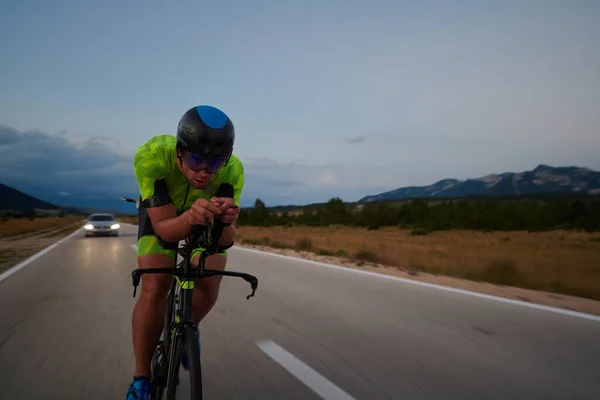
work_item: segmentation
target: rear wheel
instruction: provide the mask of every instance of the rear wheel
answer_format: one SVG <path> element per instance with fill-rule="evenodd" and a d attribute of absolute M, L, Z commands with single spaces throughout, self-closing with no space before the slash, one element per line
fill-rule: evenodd
<path fill-rule="evenodd" d="M 151 361 L 152 389 L 150 398 L 153 400 L 158 400 L 162 399 L 163 394 L 165 387 L 167 367 L 167 361 L 164 349 L 165 349 L 164 344 L 161 340 L 155 350 Z"/>
<path fill-rule="evenodd" d="M 175 278 L 171 283 L 171 287 L 166 299 L 166 317 L 161 339 L 154 352 L 151 362 L 152 386 L 152 391 L 151 400 L 162 400 L 166 388 L 167 376 L 169 364 L 169 355 L 167 352 L 171 345 L 172 333 L 170 329 L 172 323 L 174 323 L 173 316 L 174 308 L 177 301 L 176 285 L 174 284 Z"/>

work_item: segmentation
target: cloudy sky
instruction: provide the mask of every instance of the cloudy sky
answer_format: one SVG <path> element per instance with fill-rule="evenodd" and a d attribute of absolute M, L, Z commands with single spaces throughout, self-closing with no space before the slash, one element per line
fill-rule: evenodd
<path fill-rule="evenodd" d="M 247 206 L 258 196 L 270 205 L 324 201 L 336 195 L 348 200 L 408 185 L 426 185 L 446 177 L 462 179 L 494 173 L 531 169 L 539 164 L 584 166 L 600 170 L 600 2 L 593 0 L 414 1 L 384 0 L 220 1 L 137 2 L 109 0 L 100 2 L 24 0 L 3 3 L 0 15 L 0 182 L 64 204 L 137 193 L 131 161 L 135 148 L 155 134 L 174 133 L 180 114 L 196 104 L 212 104 L 225 110 L 234 121 L 237 133 L 236 152 L 245 164 L 247 177 L 243 200 Z"/>

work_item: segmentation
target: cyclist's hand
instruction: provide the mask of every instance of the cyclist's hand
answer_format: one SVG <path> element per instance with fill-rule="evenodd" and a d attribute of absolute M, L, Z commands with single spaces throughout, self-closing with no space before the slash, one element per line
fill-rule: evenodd
<path fill-rule="evenodd" d="M 222 222 L 226 224 L 231 224 L 237 220 L 239 215 L 239 209 L 235 203 L 232 198 L 225 197 L 219 198 L 211 198 L 211 202 L 216 205 L 218 205 L 221 211 L 220 217 L 219 217 Z"/>
<path fill-rule="evenodd" d="M 188 220 L 191 225 L 206 225 L 206 217 L 211 221 L 213 220 L 215 215 L 221 214 L 221 209 L 216 205 L 205 199 L 201 198 L 196 200 L 188 212 Z"/>
<path fill-rule="evenodd" d="M 226 209 L 220 216 L 220 220 L 224 223 L 229 225 L 234 223 L 238 220 L 240 210 L 237 206 Z"/>

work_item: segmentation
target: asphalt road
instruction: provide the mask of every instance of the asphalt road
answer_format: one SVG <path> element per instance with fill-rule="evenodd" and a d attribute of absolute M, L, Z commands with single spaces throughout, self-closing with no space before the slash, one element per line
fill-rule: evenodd
<path fill-rule="evenodd" d="M 206 399 L 474 399 L 598 399 L 600 391 L 600 322 L 468 296 L 233 248 L 228 269 L 247 271 L 260 277 L 256 297 L 246 300 L 250 285 L 238 279 L 224 278 L 219 302 L 201 325 Z M 129 272 L 136 267 L 135 228 L 126 225 L 120 238 L 84 238 L 81 232 L 0 282 L 0 399 L 124 399 L 134 369 L 130 337 L 131 310 L 134 303 Z M 188 383 L 182 372 L 182 385 Z"/>

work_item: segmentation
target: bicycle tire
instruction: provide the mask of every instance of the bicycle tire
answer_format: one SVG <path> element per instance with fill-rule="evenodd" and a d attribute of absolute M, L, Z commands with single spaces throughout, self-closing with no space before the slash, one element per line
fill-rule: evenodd
<path fill-rule="evenodd" d="M 179 383 L 179 373 L 183 351 L 187 352 L 189 367 L 190 393 L 192 399 L 202 399 L 202 382 L 201 367 L 196 335 L 197 329 L 187 325 L 178 327 L 172 339 L 171 344 L 168 362 L 168 367 L 166 379 L 165 396 L 165 400 L 175 400 L 176 390 Z"/>
<path fill-rule="evenodd" d="M 181 364 L 182 352 L 182 342 L 183 330 L 179 327 L 177 330 L 172 332 L 169 349 L 167 363 L 166 383 L 164 391 L 164 400 L 175 399 L 176 389 L 178 385 L 178 375 Z"/>
<path fill-rule="evenodd" d="M 190 393 L 191 399 L 198 400 L 202 399 L 203 395 L 201 366 L 200 353 L 198 346 L 198 341 L 197 337 L 199 333 L 197 329 L 189 325 L 185 327 L 185 336 L 184 334 L 185 345 L 189 366 Z"/>

